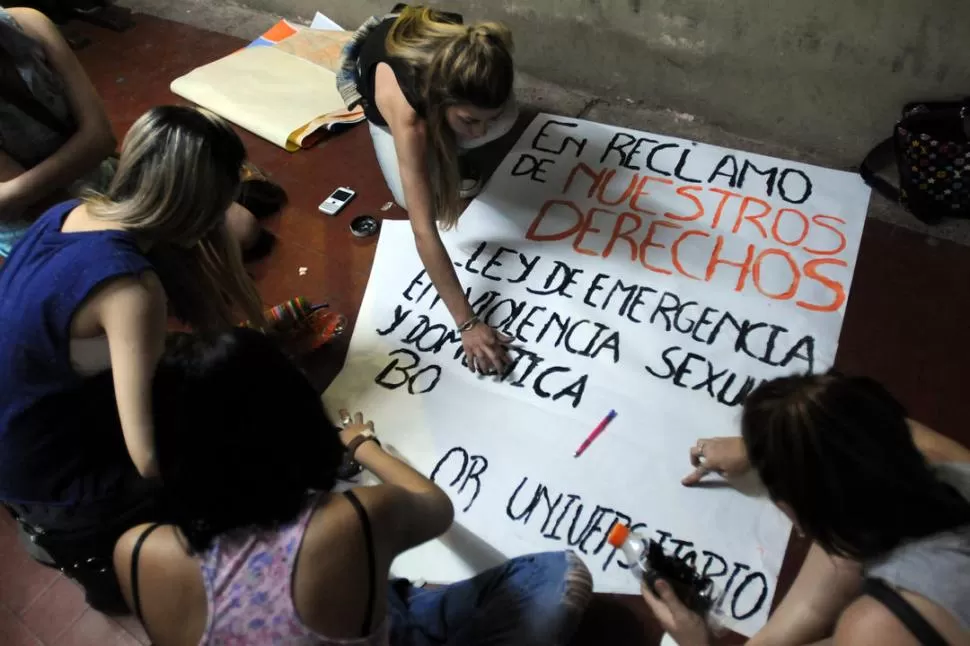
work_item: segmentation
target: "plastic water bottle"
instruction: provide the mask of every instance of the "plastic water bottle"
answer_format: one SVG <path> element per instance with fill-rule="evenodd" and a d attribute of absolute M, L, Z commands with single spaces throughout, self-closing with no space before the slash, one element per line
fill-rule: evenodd
<path fill-rule="evenodd" d="M 608 544 L 622 551 L 631 572 L 638 582 L 643 582 L 656 595 L 655 585 L 659 579 L 663 579 L 673 590 L 675 594 L 686 607 L 704 618 L 712 631 L 716 633 L 723 631 L 722 592 L 712 579 L 699 575 L 693 567 L 683 560 L 667 554 L 659 544 L 631 531 L 629 527 L 618 524 L 614 526 L 608 537 Z"/>

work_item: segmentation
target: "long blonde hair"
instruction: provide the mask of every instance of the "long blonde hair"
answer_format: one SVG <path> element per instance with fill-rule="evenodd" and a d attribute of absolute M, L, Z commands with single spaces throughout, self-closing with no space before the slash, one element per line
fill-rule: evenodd
<path fill-rule="evenodd" d="M 264 325 L 262 301 L 243 266 L 239 245 L 226 230 L 225 214 L 238 192 L 245 151 L 242 142 L 226 121 L 209 111 L 181 106 L 155 107 L 137 120 L 123 140 L 117 172 L 104 194 L 89 193 L 85 200 L 88 211 L 94 218 L 118 223 L 149 245 L 147 254 L 160 278 L 176 315 L 194 328 L 202 330 L 223 329 L 238 322 L 234 306 L 252 320 Z"/>
<path fill-rule="evenodd" d="M 388 55 L 405 61 L 413 70 L 425 102 L 428 139 L 437 167 L 432 179 L 436 217 L 440 225 L 447 229 L 456 223 L 461 210 L 460 185 L 456 136 L 447 123 L 446 111 L 450 107 L 464 103 L 489 109 L 502 107 L 511 98 L 514 75 L 511 32 L 503 25 L 495 22 L 481 22 L 466 26 L 450 21 L 444 14 L 426 7 L 416 6 L 404 8 L 389 31 L 385 45 Z"/>

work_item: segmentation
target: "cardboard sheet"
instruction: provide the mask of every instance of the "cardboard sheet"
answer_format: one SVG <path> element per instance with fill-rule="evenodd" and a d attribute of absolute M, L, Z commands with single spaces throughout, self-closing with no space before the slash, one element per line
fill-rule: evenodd
<path fill-rule="evenodd" d="M 291 152 L 299 149 L 319 128 L 349 120 L 356 123 L 361 115 L 346 110 L 335 85 L 335 74 L 326 68 L 273 47 L 250 47 L 198 68 L 171 83 L 173 92 L 220 115 L 238 125 Z"/>

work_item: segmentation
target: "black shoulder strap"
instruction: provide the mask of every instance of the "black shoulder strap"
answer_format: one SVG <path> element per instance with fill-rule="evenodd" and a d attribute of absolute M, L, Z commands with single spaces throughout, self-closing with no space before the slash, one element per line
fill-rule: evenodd
<path fill-rule="evenodd" d="M 863 586 L 863 593 L 872 597 L 879 601 L 894 615 L 901 621 L 923 646 L 947 646 L 947 642 L 931 624 L 894 589 L 879 579 L 867 578 Z"/>
<path fill-rule="evenodd" d="M 150 534 L 163 524 L 161 523 L 154 523 L 144 530 L 138 538 L 132 550 L 130 579 L 131 577 L 131 589 L 133 604 L 133 611 L 140 622 L 144 625 L 144 621 L 142 616 L 140 596 L 138 590 L 138 582 L 139 578 L 138 569 L 138 563 L 140 552 L 144 542 Z"/>
<path fill-rule="evenodd" d="M 866 184 L 888 199 L 894 202 L 899 202 L 900 196 L 898 188 L 876 174 L 875 168 L 879 165 L 878 160 L 885 159 L 893 154 L 895 142 L 891 136 L 878 144 L 867 154 L 860 167 L 859 172 Z"/>
<path fill-rule="evenodd" d="M 366 511 L 354 493 L 349 490 L 343 493 L 347 499 L 353 506 L 360 520 L 365 540 L 368 557 L 369 582 L 368 587 L 368 598 L 364 623 L 362 628 L 361 637 L 367 637 L 371 631 L 375 601 L 376 561 L 371 526 Z"/>

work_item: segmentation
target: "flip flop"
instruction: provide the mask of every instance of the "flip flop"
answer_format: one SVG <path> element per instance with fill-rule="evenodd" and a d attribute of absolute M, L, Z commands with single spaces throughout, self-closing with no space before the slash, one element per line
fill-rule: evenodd
<path fill-rule="evenodd" d="M 287 203 L 287 195 L 283 188 L 268 179 L 248 179 L 241 182 L 239 195 L 236 201 L 251 212 L 257 220 L 268 218 L 280 212 Z"/>
<path fill-rule="evenodd" d="M 288 201 L 287 194 L 281 186 L 270 179 L 269 175 L 251 163 L 245 162 L 241 174 L 240 192 L 237 202 L 249 210 L 258 219 L 263 219 L 279 213 Z"/>

